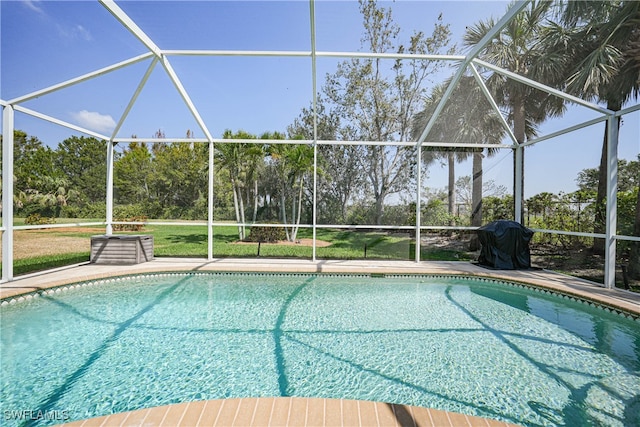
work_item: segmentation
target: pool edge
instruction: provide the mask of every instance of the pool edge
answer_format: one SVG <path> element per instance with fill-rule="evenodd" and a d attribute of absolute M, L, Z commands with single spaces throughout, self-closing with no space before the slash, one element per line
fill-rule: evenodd
<path fill-rule="evenodd" d="M 311 274 L 315 273 L 383 275 L 430 275 L 482 277 L 516 283 L 582 299 L 629 314 L 636 319 L 640 318 L 640 294 L 620 289 L 608 289 L 586 280 L 546 270 L 490 270 L 469 262 L 459 261 L 424 261 L 419 263 L 408 261 L 383 261 L 327 260 L 316 261 L 293 259 L 235 259 L 227 258 L 210 260 L 187 258 L 159 258 L 143 264 L 110 266 L 85 263 L 54 271 L 33 275 L 0 285 L 0 301 L 6 301 L 53 288 L 57 288 L 76 283 L 104 279 L 117 276 L 175 271 L 180 272 L 227 272 L 250 273 L 296 273 Z"/>
<path fill-rule="evenodd" d="M 110 425 L 127 426 L 140 426 L 145 425 L 178 427 L 185 426 L 229 426 L 233 425 L 246 426 L 281 426 L 285 425 L 304 426 L 330 426 L 334 425 L 351 426 L 429 426 L 510 427 L 519 425 L 492 419 L 421 407 L 370 401 L 339 399 L 292 397 L 264 397 L 260 398 L 240 398 L 187 402 L 120 413 L 67 423 L 62 426 L 70 427 Z"/>

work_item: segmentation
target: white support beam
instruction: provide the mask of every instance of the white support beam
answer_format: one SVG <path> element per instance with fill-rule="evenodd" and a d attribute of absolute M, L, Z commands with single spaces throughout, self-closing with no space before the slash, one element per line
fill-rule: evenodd
<path fill-rule="evenodd" d="M 515 136 L 511 128 L 504 117 L 493 97 L 486 86 L 486 85 L 473 63 L 472 62 L 469 66 L 476 81 L 480 87 L 483 93 L 501 122 L 502 126 L 513 143 L 515 145 L 519 144 Z"/>
<path fill-rule="evenodd" d="M 164 68 L 189 110 L 208 140 L 212 142 L 213 138 L 197 109 L 193 103 L 189 95 L 166 57 L 162 55 L 161 62 Z"/>
<path fill-rule="evenodd" d="M 191 113 L 209 141 L 213 140 L 213 138 L 188 94 L 164 53 L 155 43 L 113 0 L 99 0 L 112 14 L 118 20 L 136 37 L 161 61 L 164 68 Z"/>
<path fill-rule="evenodd" d="M 420 146 L 431 130 L 449 98 L 469 65 L 479 54 L 521 10 L 523 10 L 530 0 L 525 1 L 516 1 L 503 17 L 494 25 L 472 49 L 465 57 L 451 81 L 422 133 L 417 142 Z"/>
<path fill-rule="evenodd" d="M 209 261 L 213 260 L 213 224 L 214 218 L 213 214 L 214 208 L 214 145 L 213 141 L 209 141 L 208 146 L 209 153 L 208 154 L 208 162 L 209 166 L 208 171 L 208 202 L 207 237 L 208 235 L 207 242 L 208 252 L 207 258 Z"/>
<path fill-rule="evenodd" d="M 166 56 L 217 56 L 222 57 L 226 56 L 249 57 L 309 57 L 313 54 L 309 51 L 266 51 L 262 50 L 258 51 L 250 50 L 174 50 L 168 49 L 161 52 Z"/>
<path fill-rule="evenodd" d="M 143 43 L 148 50 L 158 57 L 162 54 L 159 48 L 135 22 L 112 0 L 99 0 L 100 3 L 119 21 L 139 40 Z"/>
<path fill-rule="evenodd" d="M 257 51 L 251 50 L 170 50 L 162 50 L 162 54 L 168 56 L 229 56 L 252 57 L 263 57 L 267 56 L 276 57 L 309 57 L 313 55 L 317 57 L 332 58 L 361 58 L 398 60 L 396 59 L 419 60 L 448 61 L 460 62 L 464 61 L 466 57 L 462 55 L 415 54 L 387 53 L 363 52 L 343 52 L 317 51 L 313 48 L 312 51 L 267 51 L 261 50 Z"/>
<path fill-rule="evenodd" d="M 417 153 L 416 152 L 417 162 L 417 173 L 416 180 L 417 184 L 416 197 L 416 209 L 415 216 L 416 214 L 415 235 L 415 262 L 418 263 L 421 261 L 421 205 L 422 167 L 422 147 L 416 147 Z"/>
<path fill-rule="evenodd" d="M 271 145 L 280 144 L 284 144 L 313 145 L 314 140 L 289 140 L 285 139 L 281 140 L 263 139 L 229 139 L 213 138 L 212 141 L 217 144 L 246 144 L 267 144 Z M 458 142 L 457 143 L 424 141 L 420 146 L 427 147 L 475 148 L 511 149 L 513 146 L 509 144 L 497 144 L 465 142 Z M 209 138 L 126 138 L 114 138 L 113 141 L 119 143 L 137 142 L 144 143 L 209 143 Z M 319 140 L 315 142 L 319 145 L 362 145 L 385 146 L 404 146 L 409 147 L 416 146 L 418 143 L 411 141 L 400 142 L 388 141 L 354 141 L 332 140 Z"/>
<path fill-rule="evenodd" d="M 317 68 L 316 45 L 315 16 L 315 0 L 309 0 L 310 16 L 311 61 L 312 95 L 313 123 L 313 188 L 312 237 L 312 261 L 316 262 L 317 252 L 317 204 L 318 150 L 318 146 L 317 141 L 318 137 L 317 130 Z"/>
<path fill-rule="evenodd" d="M 640 104 L 636 104 L 636 105 L 631 106 L 615 112 L 615 115 L 619 117 L 636 111 L 640 110 Z"/>
<path fill-rule="evenodd" d="M 607 189 L 606 206 L 605 251 L 605 260 L 604 283 L 605 287 L 612 289 L 615 285 L 616 249 L 616 241 L 615 237 L 617 225 L 617 198 L 618 176 L 618 143 L 619 131 L 618 126 L 619 118 L 612 114 L 609 118 L 607 124 L 607 176 L 606 185 Z"/>
<path fill-rule="evenodd" d="M 104 135 L 98 133 L 87 129 L 55 118 L 33 110 L 17 105 L 16 105 L 14 109 L 19 112 L 56 124 L 93 137 L 100 139 L 108 139 L 108 137 Z"/>
<path fill-rule="evenodd" d="M 106 210 L 105 214 L 106 220 L 106 225 L 105 234 L 110 236 L 113 232 L 113 213 L 114 199 L 113 195 L 114 169 L 114 143 L 111 141 L 107 141 L 106 166 Z"/>
<path fill-rule="evenodd" d="M 547 140 L 587 127 L 608 120 L 608 116 L 602 116 L 573 126 L 536 138 L 531 139 L 521 145 L 524 147 L 528 146 Z"/>
<path fill-rule="evenodd" d="M 133 142 L 150 144 L 159 143 L 186 143 L 190 144 L 195 143 L 207 143 L 211 141 L 210 139 L 206 138 L 137 138 L 139 137 L 132 138 L 128 138 L 122 137 L 120 138 L 113 138 L 113 142 L 118 143 L 126 143 Z M 212 140 L 217 143 L 221 141 L 215 140 Z M 251 140 L 254 142 L 257 140 Z"/>
<path fill-rule="evenodd" d="M 133 107 L 139 95 L 143 89 L 152 73 L 153 70 L 158 62 L 158 58 L 155 56 L 151 63 L 147 69 L 142 79 L 124 111 L 111 135 L 111 142 L 116 137 L 121 128 L 129 113 Z"/>
<path fill-rule="evenodd" d="M 5 231 L 2 234 L 2 282 L 7 282 L 13 280 L 13 205 L 13 198 L 14 188 L 13 183 L 14 167 L 13 163 L 14 159 L 14 111 L 12 105 L 5 105 L 3 108 L 3 115 L 2 170 L 2 225 Z"/>
<path fill-rule="evenodd" d="M 316 57 L 343 58 L 356 58 L 379 59 L 384 59 L 395 60 L 399 59 L 416 60 L 450 61 L 461 62 L 465 60 L 467 56 L 457 55 L 420 54 L 381 53 L 369 52 L 336 52 L 320 51 L 316 53 Z"/>
<path fill-rule="evenodd" d="M 514 146 L 510 144 L 499 144 L 481 143 L 481 144 L 470 142 L 453 143 L 447 142 L 423 142 L 419 144 L 415 142 L 371 141 L 340 141 L 336 140 L 332 141 L 326 140 L 317 141 L 319 145 L 356 145 L 379 146 L 398 146 L 411 147 L 419 145 L 423 147 L 437 147 L 444 148 L 442 147 L 457 148 L 506 148 L 510 149 Z M 307 143 L 304 141 L 298 141 L 301 143 Z"/>
<path fill-rule="evenodd" d="M 606 108 L 566 93 L 551 87 L 530 79 L 487 62 L 477 59 L 473 59 L 474 63 L 483 67 L 494 71 L 507 77 L 531 87 L 551 94 L 563 99 L 585 107 L 606 115 L 614 114 L 614 112 Z"/>
<path fill-rule="evenodd" d="M 507 12 L 485 35 L 470 51 L 465 58 L 465 65 L 468 64 L 477 57 L 480 53 L 502 30 L 507 24 L 531 2 L 531 0 L 526 0 L 522 1 L 515 1 Z"/>
<path fill-rule="evenodd" d="M 153 55 L 146 53 L 135 57 L 115 64 L 92 72 L 88 73 L 76 78 L 36 91 L 8 101 L 9 104 L 19 104 L 62 89 L 74 85 L 108 73 L 145 60 Z"/>
<path fill-rule="evenodd" d="M 217 144 L 242 144 L 246 143 L 251 144 L 267 144 L 271 145 L 280 144 L 286 144 L 313 145 L 314 140 L 289 140 L 285 139 L 281 140 L 263 139 L 229 139 L 213 138 L 212 141 Z M 114 138 L 113 141 L 119 143 L 135 142 L 146 143 L 209 143 L 209 138 Z M 385 141 L 354 141 L 332 140 L 319 140 L 315 142 L 319 145 L 363 145 L 386 146 L 416 146 L 417 142 L 407 141 L 403 142 Z M 424 147 L 428 147 L 475 148 L 504 148 L 511 149 L 513 145 L 507 144 L 497 144 L 465 142 L 454 143 L 446 142 L 434 142 L 430 141 L 420 144 Z"/>

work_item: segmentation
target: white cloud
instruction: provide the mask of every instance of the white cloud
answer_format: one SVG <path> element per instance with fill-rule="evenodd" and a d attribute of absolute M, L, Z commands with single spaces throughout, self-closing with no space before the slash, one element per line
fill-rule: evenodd
<path fill-rule="evenodd" d="M 91 41 L 93 38 L 91 34 L 86 28 L 79 24 L 75 26 L 75 32 L 77 36 L 87 41 Z"/>
<path fill-rule="evenodd" d="M 79 125 L 88 129 L 100 132 L 107 132 L 113 130 L 117 124 L 110 115 L 104 115 L 97 112 L 92 112 L 85 110 L 77 112 L 72 112 L 71 115 L 73 118 Z"/>
<path fill-rule="evenodd" d="M 38 6 L 38 3 L 40 3 L 40 0 L 22 0 L 22 2 L 25 6 L 33 11 L 38 12 L 36 13 L 44 14 L 44 13 L 43 9 Z"/>
<path fill-rule="evenodd" d="M 88 30 L 82 25 L 78 24 L 71 26 L 64 24 L 57 23 L 56 26 L 58 32 L 60 36 L 66 39 L 70 40 L 74 40 L 78 39 L 86 41 L 92 41 L 93 38 L 89 30 Z"/>

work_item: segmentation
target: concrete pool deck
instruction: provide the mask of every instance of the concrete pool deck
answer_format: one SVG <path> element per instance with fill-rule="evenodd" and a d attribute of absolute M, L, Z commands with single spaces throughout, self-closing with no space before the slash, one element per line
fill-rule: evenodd
<path fill-rule="evenodd" d="M 122 275 L 175 271 L 192 272 L 262 272 L 307 273 L 344 273 L 382 275 L 401 274 L 478 276 L 526 284 L 592 301 L 640 318 L 640 294 L 618 289 L 606 289 L 592 282 L 545 270 L 492 270 L 467 262 L 437 262 L 338 260 L 311 261 L 298 259 L 248 258 L 233 259 L 227 258 L 210 260 L 194 258 L 158 258 L 149 262 L 133 265 L 100 265 L 85 263 L 22 277 L 0 285 L 0 297 L 5 304 L 26 294 L 64 285 Z M 72 422 L 68 426 L 141 426 L 145 425 L 196 426 L 212 425 L 217 426 L 237 425 L 284 426 L 338 425 L 343 426 L 514 426 L 504 422 L 425 408 L 376 402 L 315 398 L 266 397 L 201 401 L 145 409 Z"/>

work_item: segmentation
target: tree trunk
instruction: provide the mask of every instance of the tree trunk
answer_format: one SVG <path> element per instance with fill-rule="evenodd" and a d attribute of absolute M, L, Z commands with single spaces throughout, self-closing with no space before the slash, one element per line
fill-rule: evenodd
<path fill-rule="evenodd" d="M 240 202 L 239 210 L 240 216 L 240 222 L 243 224 L 240 226 L 241 232 L 241 240 L 244 240 L 246 236 L 246 228 L 244 224 L 245 223 L 245 219 L 244 204 L 242 196 L 241 187 L 238 187 L 238 198 Z"/>
<path fill-rule="evenodd" d="M 607 169 L 608 135 L 608 121 L 606 121 L 599 169 L 598 187 L 595 204 L 595 210 L 594 233 L 604 234 L 606 231 L 606 184 L 608 171 Z M 605 239 L 601 238 L 594 238 L 592 250 L 594 254 L 605 255 Z M 607 108 L 614 111 L 620 110 L 621 106 L 620 104 L 608 102 Z M 620 121 L 618 118 L 617 123 L 618 129 L 620 125 Z"/>
<path fill-rule="evenodd" d="M 375 203 L 376 221 L 376 225 L 381 225 L 382 223 L 383 210 L 384 206 L 383 201 L 384 198 L 382 194 L 379 194 L 377 198 L 376 196 Z"/>
<path fill-rule="evenodd" d="M 299 185 L 298 206 L 297 216 L 296 220 L 295 227 L 292 232 L 291 241 L 295 241 L 297 236 L 298 231 L 301 218 L 302 201 L 303 191 L 303 187 L 304 179 L 301 177 Z"/>
<path fill-rule="evenodd" d="M 341 203 L 341 209 L 342 219 L 342 223 L 346 223 L 347 219 L 347 198 L 342 198 Z"/>
<path fill-rule="evenodd" d="M 482 226 L 482 198 L 483 176 L 483 168 L 482 164 L 483 154 L 482 152 L 474 152 L 473 157 L 472 195 L 471 226 L 478 227 Z M 481 248 L 477 233 L 473 233 L 470 240 L 469 247 L 469 251 L 475 251 Z"/>
<path fill-rule="evenodd" d="M 257 218 L 258 202 L 258 181 L 254 179 L 254 202 L 252 220 L 255 224 Z"/>
<path fill-rule="evenodd" d="M 233 192 L 234 207 L 236 219 L 236 222 L 238 223 L 242 222 L 240 220 L 239 206 L 237 190 L 236 186 L 235 181 L 234 179 L 231 179 L 232 186 Z M 242 227 L 239 225 L 238 227 L 239 239 L 241 240 L 245 239 L 244 238 L 242 230 Z"/>
<path fill-rule="evenodd" d="M 449 223 L 450 226 L 455 226 L 455 221 L 454 217 L 455 215 L 455 200 L 456 196 L 455 183 L 455 152 L 448 152 L 448 212 L 450 216 Z"/>
<path fill-rule="evenodd" d="M 296 195 L 295 191 L 293 192 L 292 193 L 292 199 L 291 214 L 291 218 L 292 222 L 294 222 L 296 217 L 296 207 L 297 203 L 296 199 Z M 295 225 L 292 225 L 291 230 L 290 237 L 289 235 L 288 241 L 293 242 L 293 241 L 295 237 Z"/>
<path fill-rule="evenodd" d="M 606 198 L 607 161 L 608 141 L 608 120 L 605 124 L 605 134 L 603 140 L 599 170 L 597 194 L 595 204 L 594 233 L 599 233 L 604 234 L 606 230 L 606 208 L 605 204 Z M 593 241 L 592 249 L 594 254 L 604 255 L 605 251 L 605 239 L 596 237 Z"/>
<path fill-rule="evenodd" d="M 287 240 L 290 241 L 290 236 L 288 227 L 286 226 L 287 222 L 286 211 L 285 201 L 284 188 L 283 191 L 281 195 L 281 209 L 282 221 L 284 225 L 284 228 Z"/>
<path fill-rule="evenodd" d="M 630 279 L 636 280 L 640 280 L 640 242 L 631 242 L 631 246 L 628 269 L 628 274 Z M 637 199 L 633 235 L 639 237 L 640 237 L 640 191 L 639 189 Z"/>

